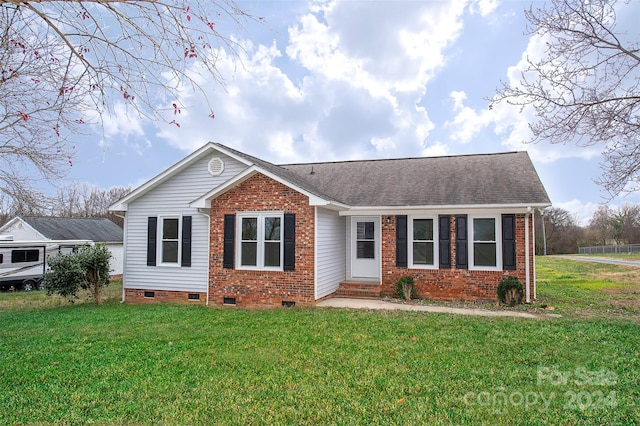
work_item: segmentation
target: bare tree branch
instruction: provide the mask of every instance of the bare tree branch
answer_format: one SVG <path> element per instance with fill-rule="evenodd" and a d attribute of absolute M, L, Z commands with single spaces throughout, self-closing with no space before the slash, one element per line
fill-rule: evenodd
<path fill-rule="evenodd" d="M 65 175 L 72 163 L 75 149 L 69 142 L 70 136 L 82 132 L 90 118 L 101 120 L 102 115 L 114 113 L 117 106 L 124 103 L 129 109 L 143 117 L 175 124 L 164 112 L 184 110 L 185 106 L 177 104 L 181 91 L 188 87 L 201 92 L 206 100 L 216 85 L 201 86 L 190 74 L 190 69 L 197 65 L 208 75 L 208 82 L 223 84 L 223 79 L 217 68 L 217 59 L 223 50 L 237 60 L 242 47 L 231 35 L 231 30 L 242 29 L 246 20 L 260 20 L 239 8 L 233 0 L 183 1 L 157 1 L 153 0 L 23 1 L 11 0 L 0 3 L 0 146 L 0 192 L 13 198 L 18 187 L 25 191 L 33 189 L 38 181 L 55 180 Z M 213 108 L 209 104 L 209 111 L 197 111 L 205 116 L 213 116 Z"/>
<path fill-rule="evenodd" d="M 602 145 L 603 149 L 602 175 L 598 183 L 613 196 L 623 192 L 640 190 L 640 91 L 640 43 L 616 28 L 616 3 L 603 0 L 582 1 L 578 0 L 552 0 L 546 7 L 524 11 L 529 22 L 528 33 L 539 35 L 546 43 L 546 50 L 542 58 L 527 58 L 527 66 L 517 82 L 503 82 L 493 99 L 493 103 L 505 102 L 522 108 L 531 106 L 539 119 L 529 125 L 533 135 L 531 142 L 546 141 L 557 144 L 573 143 L 582 146 Z"/>

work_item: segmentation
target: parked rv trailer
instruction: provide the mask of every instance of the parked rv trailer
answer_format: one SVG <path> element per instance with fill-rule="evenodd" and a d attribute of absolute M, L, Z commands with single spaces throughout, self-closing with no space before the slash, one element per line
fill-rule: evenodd
<path fill-rule="evenodd" d="M 31 290 L 42 289 L 44 275 L 47 270 L 47 257 L 61 253 L 68 253 L 85 244 L 93 244 L 89 240 L 37 241 L 12 241 L 7 235 L 0 239 L 0 291 L 15 290 Z"/>

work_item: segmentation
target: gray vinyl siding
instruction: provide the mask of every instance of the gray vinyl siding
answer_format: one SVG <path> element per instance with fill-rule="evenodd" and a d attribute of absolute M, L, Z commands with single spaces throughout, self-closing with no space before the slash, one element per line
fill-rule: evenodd
<path fill-rule="evenodd" d="M 130 203 L 127 210 L 125 255 L 126 263 L 124 269 L 126 288 L 163 290 L 205 292 L 208 286 L 209 220 L 208 216 L 198 213 L 197 209 L 189 207 L 189 203 L 241 172 L 246 166 L 234 159 L 218 153 L 211 153 L 198 160 Z M 158 266 L 147 266 L 147 223 L 150 216 L 160 217 L 173 215 L 192 216 L 192 262 L 190 267 L 183 267 L 176 265 L 160 265 L 158 257 Z M 219 157 L 225 162 L 224 172 L 219 176 L 211 176 L 207 168 L 209 160 L 215 156 Z"/>
<path fill-rule="evenodd" d="M 346 247 L 346 239 L 345 235 L 346 225 L 346 218 L 340 216 L 335 212 L 317 207 L 317 220 L 316 224 L 317 228 L 316 265 L 316 300 L 334 292 L 338 289 L 340 282 L 345 280 L 346 268 L 346 261 L 345 257 Z"/>

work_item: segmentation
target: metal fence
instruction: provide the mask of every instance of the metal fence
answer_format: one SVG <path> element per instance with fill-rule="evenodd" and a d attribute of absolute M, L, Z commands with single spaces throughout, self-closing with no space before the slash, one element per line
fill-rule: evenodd
<path fill-rule="evenodd" d="M 611 245 L 601 246 L 583 247 L 579 247 L 579 254 L 596 254 L 619 253 L 636 253 L 640 252 L 640 244 L 626 244 L 624 245 Z"/>

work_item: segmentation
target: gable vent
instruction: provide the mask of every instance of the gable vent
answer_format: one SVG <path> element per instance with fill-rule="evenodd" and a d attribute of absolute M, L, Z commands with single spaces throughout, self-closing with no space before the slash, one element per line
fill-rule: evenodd
<path fill-rule="evenodd" d="M 217 176 L 221 175 L 224 170 L 224 163 L 221 158 L 217 157 L 213 157 L 209 162 L 208 165 L 208 169 L 209 173 L 213 176 Z"/>

